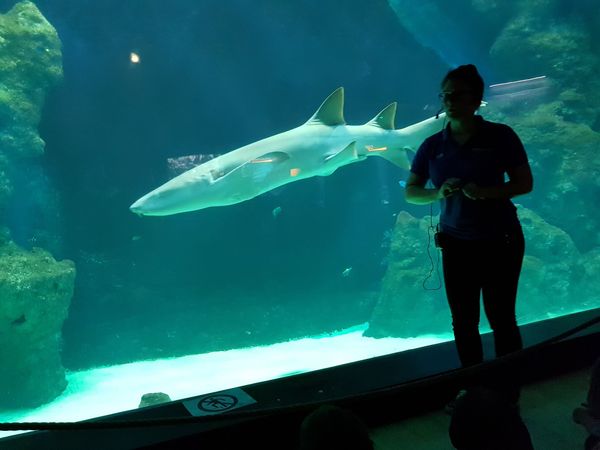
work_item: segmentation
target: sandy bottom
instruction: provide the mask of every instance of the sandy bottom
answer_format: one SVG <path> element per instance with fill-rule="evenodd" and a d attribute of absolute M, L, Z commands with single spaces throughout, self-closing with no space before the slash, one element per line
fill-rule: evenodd
<path fill-rule="evenodd" d="M 164 392 L 175 400 L 315 370 L 434 344 L 451 339 L 451 336 L 432 336 L 406 339 L 392 338 L 375 339 L 361 336 L 367 325 L 363 324 L 336 334 L 327 334 L 264 346 L 124 364 L 67 373 L 68 386 L 63 394 L 50 403 L 36 408 L 0 412 L 0 422 L 30 422 L 77 421 L 138 408 L 142 394 L 153 392 Z M 1 437 L 20 432 L 0 432 Z"/>

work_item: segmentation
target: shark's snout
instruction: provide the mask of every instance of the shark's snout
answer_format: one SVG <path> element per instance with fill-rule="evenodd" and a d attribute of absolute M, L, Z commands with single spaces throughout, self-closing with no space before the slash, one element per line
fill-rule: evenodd
<path fill-rule="evenodd" d="M 142 199 L 139 199 L 136 201 L 129 207 L 130 211 L 136 214 L 141 216 L 144 215 L 144 211 Z"/>
<path fill-rule="evenodd" d="M 161 186 L 161 187 L 145 195 L 134 202 L 129 208 L 133 213 L 142 216 L 159 216 L 175 214 L 186 210 L 179 207 L 185 201 L 185 197 L 181 194 L 185 194 L 184 190 L 179 188 Z"/>
<path fill-rule="evenodd" d="M 129 207 L 130 211 L 138 215 L 144 215 L 142 209 L 138 204 L 137 206 L 137 202 L 136 202 Z"/>

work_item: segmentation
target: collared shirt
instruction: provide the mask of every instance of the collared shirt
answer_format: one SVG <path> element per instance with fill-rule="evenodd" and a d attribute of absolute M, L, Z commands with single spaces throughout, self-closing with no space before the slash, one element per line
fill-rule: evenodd
<path fill-rule="evenodd" d="M 477 127 L 473 136 L 461 146 L 451 136 L 450 126 L 426 139 L 418 150 L 412 162 L 411 172 L 426 180 L 430 180 L 438 190 L 447 179 L 455 177 L 460 179 L 462 185 L 472 182 L 481 187 L 497 186 L 504 183 L 507 170 L 528 163 L 526 152 L 517 134 L 507 125 L 487 121 L 476 115 Z M 470 240 L 496 238 L 520 226 L 514 205 L 510 199 L 495 199 L 471 200 L 459 191 L 453 195 L 441 200 L 440 230 L 457 238 Z"/>

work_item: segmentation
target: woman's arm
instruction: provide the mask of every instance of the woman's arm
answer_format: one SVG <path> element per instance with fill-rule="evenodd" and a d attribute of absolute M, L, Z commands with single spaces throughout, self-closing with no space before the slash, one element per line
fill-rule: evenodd
<path fill-rule="evenodd" d="M 453 178 L 447 179 L 439 189 L 425 187 L 427 180 L 411 172 L 406 183 L 405 194 L 405 198 L 408 203 L 422 205 L 429 204 L 438 200 L 449 196 L 460 190 L 458 186 L 460 180 Z"/>
<path fill-rule="evenodd" d="M 483 187 L 479 187 L 473 183 L 469 183 L 463 186 L 462 190 L 465 196 L 472 199 L 500 199 L 511 198 L 531 192 L 533 188 L 533 177 L 529 164 L 524 164 L 515 168 L 507 169 L 508 179 L 510 180 L 499 186 Z"/>

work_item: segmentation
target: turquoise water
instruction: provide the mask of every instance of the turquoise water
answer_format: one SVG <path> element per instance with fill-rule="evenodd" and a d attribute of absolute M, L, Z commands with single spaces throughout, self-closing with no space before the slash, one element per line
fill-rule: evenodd
<path fill-rule="evenodd" d="M 38 407 L 4 410 L 0 415 L 0 422 L 12 422 L 77 421 L 134 409 L 140 405 L 142 396 L 147 393 L 161 392 L 168 395 L 172 400 L 192 397 L 256 383 L 313 371 L 364 359 L 434 344 L 450 339 L 450 335 L 435 337 L 431 336 L 409 339 L 390 338 L 376 339 L 362 336 L 368 324 L 363 324 L 336 333 L 319 335 L 275 344 L 162 359 L 158 359 L 84 369 L 67 373 L 68 387 L 56 398 Z M 16 432 L 0 432 L 0 438 L 12 435 Z"/>
<path fill-rule="evenodd" d="M 440 211 L 407 204 L 402 197 L 406 170 L 379 156 L 340 167 L 331 174 L 298 179 L 242 202 L 160 217 L 139 217 L 128 210 L 133 202 L 191 166 L 304 124 L 336 88 L 344 87 L 344 118 L 348 125 L 363 125 L 391 102 L 397 102 L 395 126 L 400 129 L 436 115 L 439 81 L 451 65 L 475 62 L 487 82 L 483 117 L 512 125 L 525 143 L 535 178 L 534 192 L 516 199 L 528 246 L 518 300 L 519 321 L 527 323 L 600 306 L 600 245 L 598 208 L 600 162 L 599 47 L 600 13 L 591 1 L 531 3 L 360 1 L 312 1 L 126 1 L 41 0 L 34 4 L 2 0 L 0 94 L 0 340 L 0 360 L 12 361 L 11 370 L 0 377 L 5 390 L 0 411 L 42 407 L 65 393 L 76 394 L 73 375 L 103 367 L 252 348 L 331 334 L 358 326 L 368 342 L 448 336 L 451 322 L 437 273 L 435 249 L 428 245 L 427 227 Z M 309 363 L 275 370 L 272 376 L 311 369 Z M 308 152 L 322 151 L 322 142 L 302 136 Z M 252 171 L 258 184 L 263 172 Z"/>

